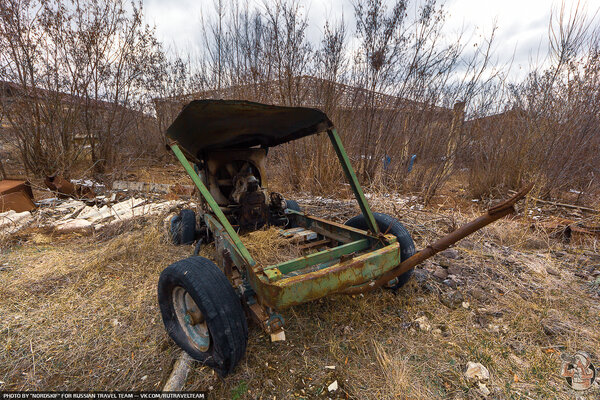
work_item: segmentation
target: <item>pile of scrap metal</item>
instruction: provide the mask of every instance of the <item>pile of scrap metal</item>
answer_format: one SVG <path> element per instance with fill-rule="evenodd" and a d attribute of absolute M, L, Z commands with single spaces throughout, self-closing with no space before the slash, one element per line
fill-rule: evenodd
<path fill-rule="evenodd" d="M 68 180 L 57 174 L 45 177 L 44 182 L 55 197 L 35 201 L 30 182 L 20 180 L 0 180 L 0 236 L 11 235 L 27 227 L 50 229 L 54 232 L 61 233 L 72 232 L 91 233 L 104 227 L 137 217 L 166 214 L 175 211 L 183 206 L 197 206 L 190 202 L 194 187 L 181 185 L 165 185 L 141 182 L 115 182 L 111 191 L 106 192 L 103 184 L 89 180 Z"/>
<path fill-rule="evenodd" d="M 23 227 L 31 222 L 33 218 L 30 212 L 36 208 L 33 198 L 33 193 L 29 182 L 20 180 L 5 180 L 0 181 L 0 236 L 15 233 Z"/>
<path fill-rule="evenodd" d="M 19 213 L 35 209 L 36 206 L 33 199 L 33 193 L 29 182 L 18 180 L 2 180 L 0 183 L 0 212 L 5 212 L 11 210 Z"/>
<path fill-rule="evenodd" d="M 78 198 L 93 199 L 97 196 L 93 189 L 92 185 L 80 185 L 68 180 L 57 174 L 54 174 L 46 177 L 44 181 L 47 187 L 52 191 L 57 193 L 60 198 L 66 198 L 71 197 Z"/>
<path fill-rule="evenodd" d="M 17 232 L 23 228 L 29 225 L 33 220 L 33 216 L 30 211 L 17 212 L 13 210 L 10 210 L 5 212 L 0 213 L 0 238 Z"/>
<path fill-rule="evenodd" d="M 31 185 L 29 181 L 21 180 L 4 179 L 0 181 L 0 214 L 11 210 L 18 213 L 34 210 L 37 206 L 35 202 Z M 93 189 L 93 185 L 80 184 L 64 179 L 62 176 L 54 174 L 45 178 L 45 182 L 47 186 L 51 191 L 55 192 L 58 197 L 63 199 L 68 198 L 72 198 L 92 200 L 96 200 L 96 194 Z"/>
<path fill-rule="evenodd" d="M 27 227 L 48 228 L 57 233 L 73 232 L 90 233 L 107 226 L 132 219 L 136 217 L 165 214 L 172 212 L 185 205 L 189 205 L 189 201 L 178 199 L 162 199 L 135 195 L 127 190 L 118 190 L 98 195 L 94 189 L 103 191 L 104 185 L 89 180 L 69 181 L 59 175 L 46 177 L 45 182 L 49 189 L 54 192 L 55 197 L 35 201 L 30 183 L 26 181 L 10 180 L 0 181 L 0 236 L 12 235 Z"/>
<path fill-rule="evenodd" d="M 33 193 L 30 182 L 22 180 L 15 180 L 5 179 L 0 182 L 0 212 L 4 212 L 11 210 L 18 212 L 30 211 L 36 208 Z M 92 187 L 75 184 L 58 175 L 47 176 L 45 182 L 48 188 L 52 191 L 57 193 L 58 197 L 63 198 L 73 197 L 78 198 L 94 199 L 96 195 Z"/>
<path fill-rule="evenodd" d="M 113 191 L 134 192 L 138 192 L 148 194 L 154 193 L 155 194 L 174 195 L 175 197 L 180 196 L 192 196 L 195 189 L 195 187 L 191 185 L 171 184 L 164 184 L 148 182 L 130 181 L 115 180 L 112 185 Z"/>
<path fill-rule="evenodd" d="M 79 200 L 70 200 L 54 207 L 40 208 L 39 212 L 42 217 L 40 219 L 45 221 L 46 226 L 51 226 L 57 233 L 74 232 L 92 232 L 108 226 L 138 217 L 165 214 L 172 212 L 188 203 L 184 201 L 171 200 L 155 202 L 142 198 L 132 197 L 115 203 L 108 201 L 90 206 Z"/>
<path fill-rule="evenodd" d="M 98 204 L 88 205 L 84 201 L 73 199 L 64 200 L 50 199 L 38 203 L 38 207 L 31 211 L 18 212 L 11 210 L 0 213 L 0 236 L 11 235 L 27 227 L 41 228 L 57 233 L 70 233 L 74 232 L 90 234 L 98 230 L 108 226 L 130 220 L 136 217 L 145 217 L 171 213 L 184 206 L 196 206 L 195 204 L 180 200 L 154 201 L 141 198 L 132 197 L 116 202 L 110 201 L 114 196 L 107 198 L 103 196 L 105 200 L 98 200 Z M 165 220 L 170 220 L 171 214 Z"/>

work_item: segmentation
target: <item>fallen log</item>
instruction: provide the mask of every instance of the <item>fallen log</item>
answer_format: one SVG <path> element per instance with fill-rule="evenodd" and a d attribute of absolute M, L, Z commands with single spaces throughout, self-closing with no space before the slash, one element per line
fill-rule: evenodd
<path fill-rule="evenodd" d="M 184 351 L 182 351 L 179 357 L 176 361 L 174 365 L 173 369 L 168 379 L 163 388 L 163 392 L 174 392 L 181 391 L 184 385 L 194 360 Z"/>

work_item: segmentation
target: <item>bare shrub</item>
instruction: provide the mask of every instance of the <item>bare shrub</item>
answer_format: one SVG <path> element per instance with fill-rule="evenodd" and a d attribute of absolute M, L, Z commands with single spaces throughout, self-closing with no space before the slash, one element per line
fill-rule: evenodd
<path fill-rule="evenodd" d="M 87 158 L 97 172 L 104 172 L 113 167 L 123 157 L 122 148 L 128 146 L 141 150 L 152 150 L 159 136 L 154 124 L 149 124 L 147 88 L 163 56 L 153 31 L 143 23 L 141 2 L 128 6 L 121 0 L 88 1 L 80 2 L 62 1 L 58 2 L 6 0 L 0 7 L 0 78 L 3 82 L 5 118 L 10 124 L 10 131 L 17 142 L 25 169 L 38 175 L 67 171 L 78 162 Z"/>
<path fill-rule="evenodd" d="M 495 188 L 515 188 L 530 180 L 537 181 L 539 196 L 556 195 L 572 190 L 580 194 L 599 190 L 598 176 L 600 161 L 600 133 L 598 120 L 600 113 L 599 56 L 599 32 L 585 16 L 583 8 L 577 6 L 567 14 L 564 3 L 551 20 L 549 32 L 551 46 L 548 56 L 550 65 L 547 69 L 537 68 L 532 70 L 524 81 L 517 84 L 507 85 L 508 93 L 506 97 L 498 95 L 496 102 L 504 101 L 506 109 L 502 113 L 473 121 L 468 128 L 471 139 L 468 149 L 471 156 L 466 162 L 470 172 L 470 185 L 472 193 L 476 196 L 488 194 Z"/>
<path fill-rule="evenodd" d="M 342 20 L 325 23 L 321 43 L 312 44 L 306 39 L 307 20 L 298 1 L 288 2 L 276 0 L 263 9 L 215 1 L 215 19 L 203 22 L 206 55 L 194 62 L 198 92 L 157 99 L 159 120 L 168 121 L 175 117 L 185 103 L 196 98 L 243 99 L 281 105 L 317 107 L 326 112 L 337 126 L 362 183 L 394 190 L 401 189 L 422 192 L 426 201 L 435 194 L 456 168 L 456 154 L 465 139 L 462 130 L 464 104 L 481 91 L 481 76 L 489 66 L 491 41 L 468 60 L 462 59 L 464 47 L 460 37 L 454 42 L 442 40 L 445 12 L 432 1 L 416 2 L 417 16 L 407 17 L 408 1 L 359 0 L 354 5 L 356 24 L 353 45 L 349 48 L 349 26 Z M 271 161 L 279 178 L 294 189 L 318 192 L 341 190 L 343 178 L 331 146 L 320 136 L 294 142 L 273 150 Z M 413 155 L 417 158 L 414 170 L 409 173 L 408 166 Z M 458 102 L 457 112 L 451 109 Z"/>

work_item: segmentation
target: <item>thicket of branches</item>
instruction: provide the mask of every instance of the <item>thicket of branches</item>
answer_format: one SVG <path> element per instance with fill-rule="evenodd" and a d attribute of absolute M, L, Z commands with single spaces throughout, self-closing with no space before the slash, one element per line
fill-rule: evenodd
<path fill-rule="evenodd" d="M 259 8 L 215 1 L 215 17 L 203 21 L 203 47 L 207 49 L 205 56 L 195 60 L 179 59 L 171 64 L 177 75 L 186 69 L 189 80 L 178 80 L 194 87 L 187 90 L 175 86 L 175 93 L 196 92 L 198 97 L 237 98 L 284 105 L 317 107 L 323 109 L 337 125 L 360 179 L 366 184 L 382 184 L 393 189 L 404 188 L 420 191 L 428 199 L 451 174 L 455 165 L 455 153 L 464 139 L 461 134 L 462 120 L 454 121 L 453 105 L 457 102 L 467 102 L 487 86 L 495 74 L 481 78 L 489 63 L 491 40 L 466 57 L 464 51 L 465 45 L 460 37 L 451 42 L 441 34 L 446 14 L 433 0 L 412 3 L 408 1 L 359 0 L 354 3 L 355 27 L 342 20 L 326 22 L 320 42 L 314 44 L 307 39 L 308 20 L 302 13 L 301 2 L 274 0 Z M 276 169 L 286 181 L 301 190 L 336 190 L 344 182 L 334 153 L 325 137 L 303 139 L 273 152 Z M 409 174 L 407 166 L 413 154 L 417 155 L 415 167 Z M 170 121 L 181 107 L 175 106 L 165 122 Z M 178 97 L 186 101 L 193 97 Z"/>
<path fill-rule="evenodd" d="M 141 3 L 129 4 L 122 0 L 69 0 L 56 2 L 43 0 L 6 0 L 0 4 L 0 73 L 3 117 L 12 126 L 8 131 L 9 140 L 16 144 L 26 171 L 38 175 L 68 172 L 73 165 L 86 159 L 97 172 L 106 172 L 121 163 L 129 148 L 141 147 L 147 149 L 147 142 L 157 142 L 158 133 L 152 119 L 148 115 L 148 86 L 163 64 L 164 55 L 151 29 L 143 23 Z"/>
<path fill-rule="evenodd" d="M 551 47 L 548 54 L 549 68 L 532 70 L 523 82 L 504 85 L 508 93 L 504 96 L 495 95 L 492 99 L 497 104 L 505 106 L 505 113 L 497 118 L 491 118 L 478 124 L 472 124 L 467 133 L 472 139 L 467 149 L 471 155 L 465 158 L 465 165 L 469 168 L 471 188 L 476 195 L 489 192 L 490 188 L 505 186 L 516 187 L 528 180 L 536 181 L 540 192 L 545 195 L 571 191 L 582 193 L 597 193 L 600 183 L 600 29 L 597 20 L 588 18 L 581 8 L 567 10 L 564 5 L 558 9 L 554 10 L 549 28 L 549 34 Z"/>
<path fill-rule="evenodd" d="M 173 94 L 196 93 L 198 97 L 239 98 L 277 104 L 315 106 L 324 110 L 338 127 L 363 184 L 419 192 L 427 201 L 451 176 L 457 176 L 474 196 L 486 195 L 498 189 L 516 189 L 525 182 L 536 181 L 541 193 L 555 195 L 570 189 L 586 193 L 598 189 L 600 158 L 598 118 L 598 20 L 587 18 L 582 8 L 565 9 L 564 5 L 553 12 L 549 27 L 551 47 L 541 67 L 534 67 L 523 83 L 508 82 L 509 67 L 501 65 L 494 58 L 495 29 L 473 48 L 466 49 L 467 41 L 462 35 L 451 40 L 444 35 L 445 11 L 436 1 L 376 0 L 358 0 L 354 2 L 354 25 L 341 20 L 328 22 L 323 28 L 321 42 L 309 42 L 306 36 L 309 21 L 302 13 L 301 2 L 276 0 L 258 8 L 215 1 L 215 17 L 203 21 L 203 44 L 207 51 L 204 57 L 172 63 L 180 74 L 187 76 L 186 88 L 179 86 Z M 336 190 L 344 184 L 334 154 L 326 138 L 305 138 L 274 152 L 274 170 L 297 189 L 319 192 Z M 413 155 L 417 157 L 410 173 L 408 166 Z M 305 75 L 321 79 L 299 79 Z"/>
<path fill-rule="evenodd" d="M 0 20 L 0 79 L 18 83 L 24 88 L 46 88 L 44 103 L 23 101 L 20 110 L 9 112 L 25 166 L 36 174 L 66 168 L 88 151 L 98 172 L 117 166 L 126 147 L 157 156 L 163 143 L 161 134 L 187 101 L 196 98 L 236 98 L 283 105 L 313 106 L 323 109 L 336 124 L 362 183 L 397 190 L 418 192 L 427 200 L 454 175 L 477 197 L 499 189 L 515 188 L 534 179 L 543 194 L 555 194 L 572 189 L 586 193 L 597 190 L 600 164 L 599 104 L 599 32 L 597 20 L 586 18 L 583 8 L 555 10 L 550 25 L 551 47 L 543 67 L 534 68 L 522 83 L 507 82 L 508 69 L 494 61 L 495 29 L 473 48 L 466 37 L 449 38 L 444 31 L 445 9 L 434 0 L 354 0 L 352 24 L 341 18 L 327 22 L 318 41 L 307 39 L 309 23 L 299 0 L 272 0 L 255 7 L 247 3 L 215 0 L 214 11 L 201 20 L 200 55 L 194 56 L 166 57 L 152 30 L 141 22 L 141 4 L 125 7 L 121 0 L 59 2 L 8 0 L 2 4 Z M 318 192 L 340 190 L 344 181 L 333 150 L 325 137 L 309 137 L 271 151 L 272 171 L 295 189 Z M 147 127 L 154 97 L 157 123 Z M 82 101 L 66 102 L 55 93 L 67 94 Z M 415 154 L 414 168 L 408 170 Z M 83 135 L 84 141 L 72 140 Z"/>

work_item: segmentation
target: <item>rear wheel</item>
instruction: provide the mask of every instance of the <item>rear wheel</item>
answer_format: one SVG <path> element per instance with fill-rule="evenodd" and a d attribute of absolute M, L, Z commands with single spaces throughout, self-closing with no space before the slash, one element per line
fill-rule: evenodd
<path fill-rule="evenodd" d="M 410 234 L 402 224 L 394 218 L 386 214 L 378 213 L 373 213 L 376 222 L 381 232 L 394 235 L 397 239 L 400 245 L 401 255 L 401 261 L 404 261 L 416 253 L 414 243 Z M 403 286 L 411 277 L 413 270 L 413 268 L 388 283 L 387 287 L 393 290 L 396 290 Z M 361 214 L 352 218 L 345 222 L 345 225 L 364 230 L 368 229 L 365 217 Z"/>
<path fill-rule="evenodd" d="M 177 245 L 183 244 L 186 245 L 194 242 L 196 234 L 196 219 L 195 212 L 190 209 L 183 209 L 180 213 L 171 219 L 170 231 L 172 242 Z"/>
<path fill-rule="evenodd" d="M 195 359 L 214 370 L 223 377 L 232 372 L 245 353 L 248 335 L 246 318 L 239 298 L 223 272 L 211 261 L 202 257 L 191 257 L 172 264 L 161 273 L 158 285 L 158 299 L 165 328 L 175 343 Z"/>

